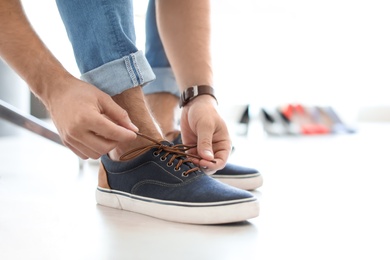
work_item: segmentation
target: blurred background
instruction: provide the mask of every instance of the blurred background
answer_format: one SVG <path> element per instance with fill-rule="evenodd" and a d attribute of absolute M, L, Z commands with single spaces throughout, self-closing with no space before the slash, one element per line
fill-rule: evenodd
<path fill-rule="evenodd" d="M 216 88 L 221 110 L 228 122 L 234 123 L 239 120 L 246 106 L 251 105 L 250 116 L 256 118 L 262 106 L 271 107 L 294 102 L 310 105 L 324 105 L 334 107 L 344 120 L 350 122 L 385 120 L 390 120 L 390 102 L 387 94 L 390 84 L 390 33 L 390 2 L 385 0 L 337 0 L 320 1 L 298 0 L 294 1 L 282 0 L 242 0 L 238 2 L 231 0 L 212 0 L 212 46 Z M 79 76 L 71 47 L 56 7 L 55 1 L 31 1 L 23 0 L 25 10 L 37 32 L 55 55 L 72 74 Z M 0 98 L 9 103 L 40 118 L 48 117 L 40 102 L 31 96 L 27 87 L 4 63 L 0 63 Z M 134 0 L 136 16 L 137 44 L 140 49 L 144 49 L 144 21 L 148 0 Z M 15 133 L 6 122 L 0 121 L 0 128 L 3 134 Z"/>

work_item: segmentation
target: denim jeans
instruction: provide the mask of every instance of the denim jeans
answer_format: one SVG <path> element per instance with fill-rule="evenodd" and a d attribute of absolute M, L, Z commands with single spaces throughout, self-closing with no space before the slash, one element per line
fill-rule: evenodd
<path fill-rule="evenodd" d="M 133 0 L 56 0 L 58 9 L 66 29 L 70 41 L 72 45 L 76 61 L 81 74 L 81 79 L 94 85 L 111 96 L 118 94 L 132 87 L 141 85 L 145 94 L 167 92 L 179 96 L 180 92 L 162 44 L 157 27 L 155 0 L 149 1 L 146 17 L 146 39 L 145 54 L 136 47 L 136 39 L 134 23 Z"/>

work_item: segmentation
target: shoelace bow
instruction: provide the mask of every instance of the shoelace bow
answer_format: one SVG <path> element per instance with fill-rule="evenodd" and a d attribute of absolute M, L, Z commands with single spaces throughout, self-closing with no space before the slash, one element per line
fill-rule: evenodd
<path fill-rule="evenodd" d="M 198 159 L 203 159 L 199 156 L 195 155 L 186 153 L 187 150 L 191 149 L 196 147 L 196 145 L 192 146 L 184 145 L 185 144 L 180 144 L 169 146 L 163 143 L 154 139 L 151 137 L 141 133 L 136 132 L 137 135 L 146 139 L 147 139 L 153 143 L 136 148 L 125 153 L 120 157 L 120 160 L 124 161 L 135 157 L 153 148 L 159 149 L 153 153 L 157 156 L 162 152 L 166 152 L 161 158 L 163 161 L 167 158 L 169 154 L 173 154 L 171 158 L 166 165 L 173 166 L 173 162 L 177 159 L 179 159 L 174 169 L 177 171 L 180 170 L 180 166 L 188 162 L 193 163 L 189 156 Z M 194 166 L 196 167 L 190 169 L 183 173 L 183 176 L 187 176 L 192 172 L 200 170 L 199 166 Z M 216 163 L 213 159 L 211 162 Z"/>

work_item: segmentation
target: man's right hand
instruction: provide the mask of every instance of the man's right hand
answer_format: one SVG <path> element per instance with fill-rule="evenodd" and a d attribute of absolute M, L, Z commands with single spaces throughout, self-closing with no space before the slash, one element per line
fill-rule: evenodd
<path fill-rule="evenodd" d="M 131 121 L 126 111 L 113 101 L 111 97 L 94 86 L 70 76 L 66 81 L 61 82 L 59 86 L 53 86 L 49 96 L 43 100 L 59 133 L 64 144 L 82 159 L 92 158 L 96 159 L 112 150 L 120 142 L 130 141 L 136 138 L 135 132 L 139 130 Z"/>

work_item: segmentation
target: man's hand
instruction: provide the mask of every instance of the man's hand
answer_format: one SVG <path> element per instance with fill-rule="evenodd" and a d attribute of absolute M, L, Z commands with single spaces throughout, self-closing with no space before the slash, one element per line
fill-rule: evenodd
<path fill-rule="evenodd" d="M 225 166 L 231 151 L 231 141 L 226 124 L 219 114 L 216 107 L 216 102 L 214 98 L 208 95 L 202 95 L 193 100 L 184 107 L 181 116 L 181 128 L 183 143 L 187 145 L 197 145 L 197 148 L 189 150 L 189 153 L 195 154 L 203 158 L 202 160 L 193 159 L 195 163 L 200 165 L 203 170 L 209 174 L 211 174 Z M 210 162 L 215 159 L 216 163 Z"/>
<path fill-rule="evenodd" d="M 91 158 L 97 159 L 102 155 L 107 153 L 117 146 L 119 142 L 133 141 L 136 137 L 135 131 L 139 131 L 137 127 L 133 125 L 126 111 L 113 101 L 111 97 L 98 89 L 96 87 L 75 78 L 70 77 L 59 86 L 53 86 L 53 90 L 50 95 L 44 102 L 58 130 L 64 144 L 80 157 L 84 159 Z"/>

